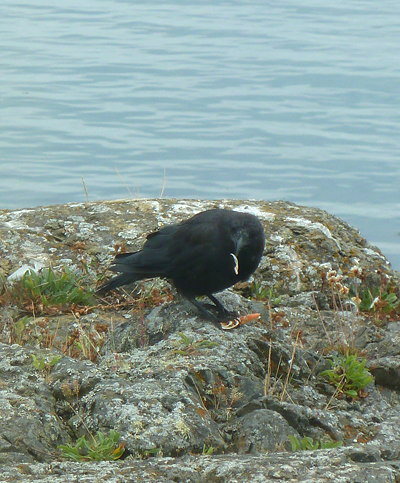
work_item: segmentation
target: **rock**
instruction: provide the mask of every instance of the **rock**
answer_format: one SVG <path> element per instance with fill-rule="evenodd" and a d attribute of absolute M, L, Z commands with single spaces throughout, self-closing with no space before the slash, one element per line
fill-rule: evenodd
<path fill-rule="evenodd" d="M 400 390 L 400 356 L 394 356 L 390 357 L 384 357 L 375 359 L 369 363 L 368 367 L 370 371 L 373 375 L 377 384 L 393 388 L 393 389 Z"/>
<path fill-rule="evenodd" d="M 56 266 L 63 259 L 73 266 L 78 266 L 83 262 L 94 277 L 100 266 L 106 266 L 112 258 L 113 246 L 118 243 L 132 250 L 140 248 L 147 234 L 165 224 L 179 221 L 203 210 L 216 207 L 228 208 L 255 213 L 264 224 L 267 239 L 265 254 L 256 278 L 275 288 L 277 293 L 290 294 L 319 290 L 323 281 L 323 275 L 330 270 L 336 270 L 346 275 L 355 264 L 366 275 L 371 283 L 390 273 L 390 265 L 378 248 L 372 246 L 352 227 L 325 211 L 284 202 L 238 201 L 208 201 L 161 199 L 156 200 L 121 200 L 105 202 L 77 203 L 12 211 L 0 209 L 0 249 L 4 255 L 8 274 L 16 271 L 24 264 L 38 263 Z"/>
<path fill-rule="evenodd" d="M 4 254 L 0 267 L 3 280 L 24 265 L 64 266 L 80 272 L 93 287 L 113 257 L 114 244 L 133 251 L 141 246 L 146 234 L 166 223 L 178 221 L 204 209 L 219 206 L 257 213 L 266 228 L 267 242 L 263 260 L 254 277 L 256 285 L 245 284 L 217 295 L 228 309 L 243 314 L 258 312 L 262 318 L 226 332 L 201 319 L 193 308 L 178 297 L 172 297 L 166 281 L 142 282 L 134 287 L 136 296 L 128 304 L 121 298 L 102 300 L 92 308 L 75 307 L 60 313 L 27 314 L 27 309 L 5 303 L 0 309 L 0 356 L 0 458 L 3 481 L 222 481 L 396 481 L 400 479 L 400 409 L 399 386 L 400 322 L 393 313 L 389 322 L 358 312 L 357 305 L 342 287 L 380 286 L 389 280 L 398 285 L 399 274 L 392 271 L 385 257 L 345 223 L 323 211 L 282 202 L 166 200 L 123 200 L 112 202 L 87 203 L 0 212 L 0 248 Z M 375 382 L 356 398 L 337 397 L 336 389 L 319 375 L 329 367 L 327 356 L 348 349 L 366 358 Z M 101 431 L 107 434 L 110 429 L 118 431 L 125 446 L 124 462 L 61 462 L 63 456 L 58 446 Z M 291 452 L 288 437 L 311 438 L 316 442 L 342 442 L 344 447 L 327 450 Z M 258 302 L 247 298 L 256 291 L 263 296 Z"/>
<path fill-rule="evenodd" d="M 235 420 L 234 424 L 224 427 L 224 431 L 235 432 L 235 436 L 233 442 L 233 446 L 236 452 L 240 454 L 249 453 L 255 454 L 281 450 L 288 441 L 288 435 L 298 437 L 300 436 L 279 413 L 266 409 L 257 409 Z"/>
<path fill-rule="evenodd" d="M 37 351 L 15 345 L 0 344 L 0 375 L 1 385 L 0 402 L 1 406 L 0 429 L 0 463 L 4 464 L 40 461 L 50 461 L 55 459 L 57 445 L 69 440 L 68 428 L 56 412 L 56 400 L 52 393 L 44 371 L 37 370 L 33 364 L 32 355 L 49 361 L 55 356 L 49 351 Z"/>
<path fill-rule="evenodd" d="M 189 483 L 216 482 L 228 481 L 234 483 L 249 481 L 264 483 L 273 481 L 324 482 L 341 481 L 345 482 L 386 483 L 396 483 L 400 468 L 398 462 L 354 462 L 341 450 L 323 450 L 325 451 L 296 453 L 278 453 L 266 455 L 248 455 L 186 456 L 182 458 L 152 458 L 144 461 L 100 462 L 91 463 L 55 462 L 48 464 L 21 464 L 17 466 L 2 466 L 2 481 L 13 481 L 53 483 L 63 483 L 67 481 L 83 481 L 88 482 L 109 481 L 120 483 L 128 481 L 167 482 L 185 481 Z"/>

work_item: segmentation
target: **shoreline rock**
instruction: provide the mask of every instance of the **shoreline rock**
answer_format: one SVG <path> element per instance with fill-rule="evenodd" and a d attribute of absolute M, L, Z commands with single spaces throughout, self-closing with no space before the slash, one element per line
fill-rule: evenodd
<path fill-rule="evenodd" d="M 163 200 L 124 200 L 71 204 L 12 211 L 0 209 L 0 275 L 4 280 L 24 266 L 66 267 L 83 273 L 92 287 L 107 268 L 115 249 L 138 250 L 149 232 L 208 208 L 222 207 L 255 213 L 264 224 L 267 240 L 262 262 L 254 277 L 254 282 L 220 294 L 224 304 L 243 313 L 262 312 L 261 320 L 230 331 L 221 331 L 200 317 L 178 298 L 171 299 L 167 282 L 145 282 L 136 289 L 140 295 L 153 294 L 147 305 L 123 304 L 107 307 L 102 303 L 88 310 L 30 315 L 25 327 L 19 322 L 27 314 L 13 306 L 0 306 L 1 338 L 0 378 L 1 382 L 0 457 L 4 481 L 72 481 L 66 478 L 83 478 L 87 481 L 226 481 L 397 481 L 400 477 L 400 312 L 379 318 L 376 312 L 362 313 L 347 291 L 399 284 L 399 277 L 379 249 L 369 244 L 352 226 L 321 210 L 283 202 Z M 360 398 L 336 398 L 331 386 L 319 377 L 329 357 L 345 348 L 364 358 L 375 380 Z M 116 429 L 126 445 L 126 461 L 88 463 L 60 462 L 58 445 L 71 442 L 81 435 Z M 344 447 L 325 450 L 290 452 L 289 435 L 300 439 L 306 436 L 316 441 L 341 441 Z M 79 353 L 75 345 L 65 348 L 73 333 L 77 338 L 87 336 L 89 346 Z M 17 323 L 21 331 L 18 345 L 12 337 Z M 32 356 L 44 361 L 41 369 L 32 364 Z M 90 358 L 89 342 L 96 346 L 95 357 Z M 248 300 L 249 294 L 261 300 Z"/>

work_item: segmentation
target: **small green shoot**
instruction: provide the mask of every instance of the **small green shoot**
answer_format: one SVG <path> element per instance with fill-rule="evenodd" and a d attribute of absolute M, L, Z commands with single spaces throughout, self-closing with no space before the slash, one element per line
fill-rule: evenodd
<path fill-rule="evenodd" d="M 258 282 L 253 281 L 250 285 L 249 290 L 250 291 L 249 296 L 252 299 L 263 301 L 267 300 L 271 306 L 275 306 L 281 304 L 281 298 L 275 292 L 274 287 L 268 287 Z"/>
<path fill-rule="evenodd" d="M 216 449 L 212 446 L 208 446 L 205 443 L 203 444 L 202 455 L 212 456 L 215 450 Z"/>
<path fill-rule="evenodd" d="M 162 456 L 162 450 L 159 448 L 152 448 L 150 449 L 145 449 L 138 451 L 137 452 L 137 456 L 141 458 L 146 458 L 153 457 Z"/>
<path fill-rule="evenodd" d="M 24 335 L 27 330 L 28 327 L 34 320 L 35 319 L 29 316 L 24 316 L 16 321 L 13 326 L 14 343 L 22 344 L 22 343 L 24 339 Z"/>
<path fill-rule="evenodd" d="M 219 343 L 215 342 L 204 340 L 195 341 L 194 338 L 188 336 L 181 332 L 178 333 L 180 340 L 176 341 L 176 345 L 180 346 L 180 348 L 173 351 L 174 354 L 187 355 L 191 355 L 197 353 L 199 350 L 212 348 L 217 346 Z"/>
<path fill-rule="evenodd" d="M 321 377 L 331 384 L 336 387 L 336 392 L 339 397 L 346 396 L 353 399 L 359 397 L 360 393 L 366 386 L 374 381 L 374 379 L 370 372 L 365 367 L 366 363 L 365 359 L 361 360 L 355 355 L 344 355 L 344 354 L 332 356 L 328 361 L 331 366 L 331 368 L 320 373 Z"/>
<path fill-rule="evenodd" d="M 105 434 L 99 431 L 94 435 L 89 436 L 89 441 L 86 436 L 82 436 L 73 444 L 59 445 L 58 447 L 61 451 L 64 458 L 76 461 L 111 461 L 116 460 L 122 457 L 125 451 L 125 445 L 120 442 L 120 435 L 117 431 L 111 430 L 108 435 Z"/>
<path fill-rule="evenodd" d="M 55 365 L 61 360 L 63 356 L 59 355 L 53 356 L 55 357 L 50 358 L 43 356 L 36 356 L 35 354 L 31 354 L 32 362 L 33 367 L 37 370 L 40 371 L 49 372 L 51 368 Z"/>
<path fill-rule="evenodd" d="M 291 445 L 291 449 L 293 452 L 298 451 L 313 451 L 323 449 L 329 449 L 339 447 L 343 444 L 341 441 L 323 440 L 314 440 L 310 437 L 306 437 L 300 438 L 289 434 L 288 438 Z"/>

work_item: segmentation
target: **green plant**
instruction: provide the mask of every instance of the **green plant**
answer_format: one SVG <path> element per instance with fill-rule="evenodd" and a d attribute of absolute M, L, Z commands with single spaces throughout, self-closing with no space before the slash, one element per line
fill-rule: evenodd
<path fill-rule="evenodd" d="M 290 442 L 292 451 L 310 451 L 322 449 L 327 449 L 339 447 L 343 444 L 341 441 L 323 440 L 314 440 L 310 437 L 306 437 L 300 438 L 289 434 L 288 438 Z"/>
<path fill-rule="evenodd" d="M 61 360 L 63 356 L 59 355 L 57 355 L 51 358 L 45 357 L 47 356 L 36 356 L 35 354 L 31 354 L 32 362 L 33 367 L 36 369 L 40 371 L 48 371 Z"/>
<path fill-rule="evenodd" d="M 216 347 L 219 344 L 216 342 L 208 341 L 204 340 L 194 341 L 194 338 L 188 336 L 181 332 L 178 333 L 180 340 L 176 341 L 176 344 L 180 346 L 180 348 L 173 351 L 174 354 L 189 355 L 196 353 L 200 350 L 205 349 Z"/>
<path fill-rule="evenodd" d="M 268 300 L 271 306 L 279 305 L 281 303 L 281 299 L 275 292 L 274 287 L 267 287 L 260 283 L 255 281 L 250 284 L 249 289 L 249 297 L 256 300 Z"/>
<path fill-rule="evenodd" d="M 82 436 L 73 444 L 61 445 L 57 447 L 62 451 L 63 458 L 79 461 L 111 461 L 116 460 L 122 457 L 125 451 L 124 444 L 119 442 L 120 438 L 120 434 L 116 431 L 112 430 L 107 435 L 99 431 L 94 435 L 90 435 L 88 440 L 86 436 Z"/>
<path fill-rule="evenodd" d="M 335 355 L 327 361 L 331 366 L 331 368 L 320 373 L 320 376 L 324 378 L 329 383 L 336 387 L 336 391 L 339 396 L 344 395 L 354 399 L 358 397 L 360 391 L 364 389 L 367 385 L 371 383 L 374 379 L 370 372 L 365 367 L 366 363 L 365 359 L 360 360 L 356 355 L 344 354 Z"/>
<path fill-rule="evenodd" d="M 20 344 L 23 342 L 24 338 L 24 334 L 27 330 L 27 328 L 34 320 L 35 319 L 29 316 L 24 316 L 16 321 L 13 325 L 13 330 L 12 330 L 14 338 L 13 342 L 16 343 Z"/>
<path fill-rule="evenodd" d="M 205 442 L 203 445 L 202 454 L 203 455 L 213 455 L 215 448 L 212 446 L 206 446 Z"/>
<path fill-rule="evenodd" d="M 93 293 L 87 289 L 82 287 L 82 278 L 71 270 L 66 268 L 56 271 L 51 268 L 45 268 L 36 273 L 32 270 L 27 271 L 21 278 L 6 290 L 8 300 L 24 308 L 28 308 L 34 312 L 37 311 L 41 312 L 46 308 L 53 306 L 92 305 L 95 301 Z"/>
<path fill-rule="evenodd" d="M 139 451 L 136 452 L 137 457 L 143 458 L 147 458 L 152 457 L 162 456 L 162 450 L 159 448 L 152 448 L 150 449 L 143 449 Z"/>
<path fill-rule="evenodd" d="M 269 288 L 264 286 L 261 283 L 254 281 L 250 284 L 249 289 L 250 293 L 249 294 L 250 298 L 258 300 L 265 300 L 269 298 L 270 290 Z"/>
<path fill-rule="evenodd" d="M 371 312 L 383 312 L 387 314 L 397 311 L 400 307 L 400 301 L 397 295 L 393 292 L 382 291 L 380 288 L 376 288 L 374 289 L 364 289 L 360 290 L 358 298 L 359 302 L 358 306 L 360 311 Z"/>

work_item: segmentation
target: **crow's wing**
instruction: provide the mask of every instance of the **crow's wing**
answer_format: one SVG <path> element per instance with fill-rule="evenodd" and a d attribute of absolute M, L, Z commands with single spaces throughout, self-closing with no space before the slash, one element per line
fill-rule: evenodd
<path fill-rule="evenodd" d="M 228 260 L 230 247 L 229 241 L 223 237 L 219 226 L 213 223 L 206 221 L 200 221 L 196 223 L 182 223 L 171 237 L 168 246 L 168 255 L 169 261 L 167 270 L 171 278 L 175 278 L 177 274 L 182 275 L 189 271 L 198 270 L 202 271 L 206 268 L 212 271 L 216 265 L 223 263 L 225 258 Z"/>

